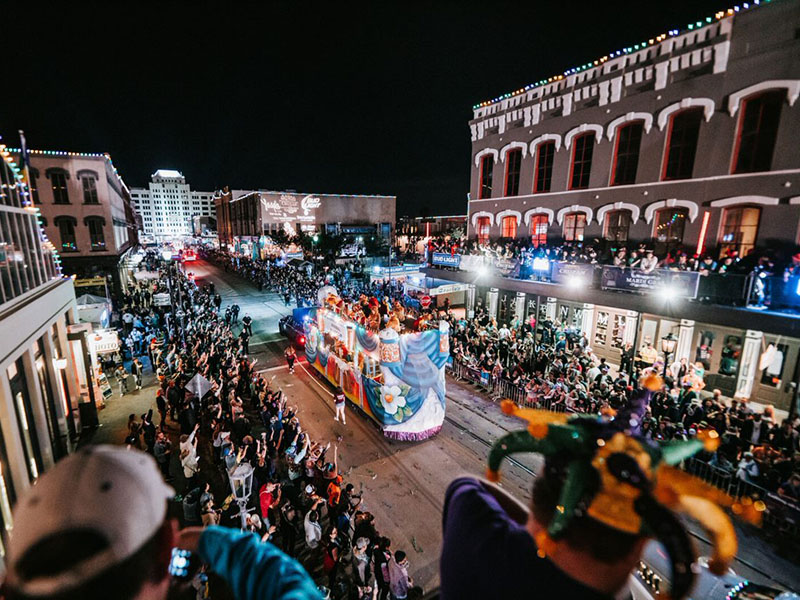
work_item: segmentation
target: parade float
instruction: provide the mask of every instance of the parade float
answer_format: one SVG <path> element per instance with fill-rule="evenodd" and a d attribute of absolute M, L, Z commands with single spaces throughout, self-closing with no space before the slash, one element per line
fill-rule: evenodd
<path fill-rule="evenodd" d="M 424 440 L 438 433 L 443 425 L 446 405 L 445 392 L 445 366 L 450 355 L 449 344 L 449 323 L 442 321 L 436 326 L 419 332 L 404 332 L 397 326 L 388 326 L 379 332 L 372 331 L 338 311 L 335 293 L 330 288 L 322 293 L 321 306 L 304 310 L 305 314 L 299 317 L 304 324 L 306 340 L 305 351 L 309 364 L 334 385 L 341 387 L 349 401 L 377 424 L 387 438 L 405 441 Z"/>

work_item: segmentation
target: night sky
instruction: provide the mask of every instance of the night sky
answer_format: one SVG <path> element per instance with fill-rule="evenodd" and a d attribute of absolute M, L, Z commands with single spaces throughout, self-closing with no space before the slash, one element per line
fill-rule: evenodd
<path fill-rule="evenodd" d="M 110 153 L 128 186 L 144 186 L 157 168 L 180 169 L 194 189 L 211 190 L 227 185 L 233 188 L 294 189 L 302 192 L 396 194 L 399 215 L 465 213 L 470 161 L 469 122 L 472 105 L 520 87 L 728 8 L 722 0 L 682 0 L 671 2 L 570 2 L 392 3 L 379 0 L 369 4 L 295 2 L 274 7 L 202 3 L 158 4 L 110 2 L 103 4 L 19 2 L 3 12 L 15 22 L 3 28 L 5 94 L 0 102 L 0 133 L 8 145 L 18 145 L 17 129 L 25 129 L 30 148 Z"/>

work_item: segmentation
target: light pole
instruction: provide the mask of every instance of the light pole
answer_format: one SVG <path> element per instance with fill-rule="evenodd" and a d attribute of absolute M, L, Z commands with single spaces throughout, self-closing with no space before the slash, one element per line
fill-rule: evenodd
<path fill-rule="evenodd" d="M 664 371 L 663 373 L 666 377 L 669 363 L 669 358 L 675 350 L 677 340 L 671 331 L 665 336 L 661 340 L 661 344 L 662 350 L 664 354 Z"/>

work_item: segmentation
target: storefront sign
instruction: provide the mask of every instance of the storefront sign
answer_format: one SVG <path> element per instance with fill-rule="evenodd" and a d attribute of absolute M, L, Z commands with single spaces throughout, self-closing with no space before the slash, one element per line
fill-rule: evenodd
<path fill-rule="evenodd" d="M 441 295 L 453 293 L 466 290 L 469 287 L 465 284 L 457 284 L 450 284 L 439 286 L 435 288 L 430 289 L 429 292 L 432 295 Z"/>
<path fill-rule="evenodd" d="M 115 352 L 119 350 L 119 339 L 116 331 L 109 329 L 100 329 L 89 334 L 89 339 L 93 352 L 97 354 Z"/>
<path fill-rule="evenodd" d="M 459 268 L 461 261 L 461 255 L 457 254 L 453 255 L 446 253 L 438 253 L 434 252 L 432 256 L 432 264 L 436 266 L 441 266 Z"/>
<path fill-rule="evenodd" d="M 560 262 L 551 262 L 551 278 L 554 283 L 569 283 L 577 278 L 588 284 L 592 282 L 595 266 L 588 264 L 579 264 Z"/>
<path fill-rule="evenodd" d="M 699 273 L 693 272 L 662 270 L 658 270 L 648 273 L 640 270 L 607 266 L 603 266 L 601 280 L 601 288 L 625 291 L 664 294 L 670 297 L 679 297 L 692 299 L 696 297 L 699 283 Z"/>

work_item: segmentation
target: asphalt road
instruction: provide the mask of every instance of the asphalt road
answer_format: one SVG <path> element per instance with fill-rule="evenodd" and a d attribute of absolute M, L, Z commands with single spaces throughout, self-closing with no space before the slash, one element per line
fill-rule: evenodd
<path fill-rule="evenodd" d="M 256 367 L 270 377 L 288 394 L 290 404 L 299 406 L 301 422 L 314 439 L 335 441 L 341 435 L 339 449 L 340 469 L 346 480 L 363 490 L 365 508 L 374 514 L 379 531 L 392 539 L 392 548 L 406 550 L 411 564 L 410 574 L 426 591 L 439 584 L 438 562 L 441 546 L 441 519 L 444 494 L 449 482 L 460 474 L 483 475 L 490 443 L 508 430 L 520 428 L 520 422 L 501 413 L 498 406 L 468 386 L 448 379 L 447 416 L 442 431 L 433 439 L 417 443 L 388 441 L 372 423 L 349 406 L 346 426 L 335 422 L 330 386 L 307 369 L 303 361 L 291 376 L 282 358 L 286 343 L 278 331 L 278 320 L 290 310 L 277 295 L 258 291 L 257 287 L 202 260 L 184 267 L 195 274 L 200 285 L 212 280 L 223 299 L 222 309 L 234 302 L 241 307 L 240 317 L 249 314 L 253 319 L 254 334 L 250 342 L 251 355 L 259 360 Z M 800 566 L 780 556 L 752 530 L 739 528 L 740 559 L 732 566 L 737 573 L 752 580 L 800 590 Z M 537 456 L 525 455 L 504 464 L 502 485 L 522 501 L 529 502 L 533 474 L 540 468 L 541 461 Z M 709 552 L 702 531 L 693 527 L 699 553 Z"/>

